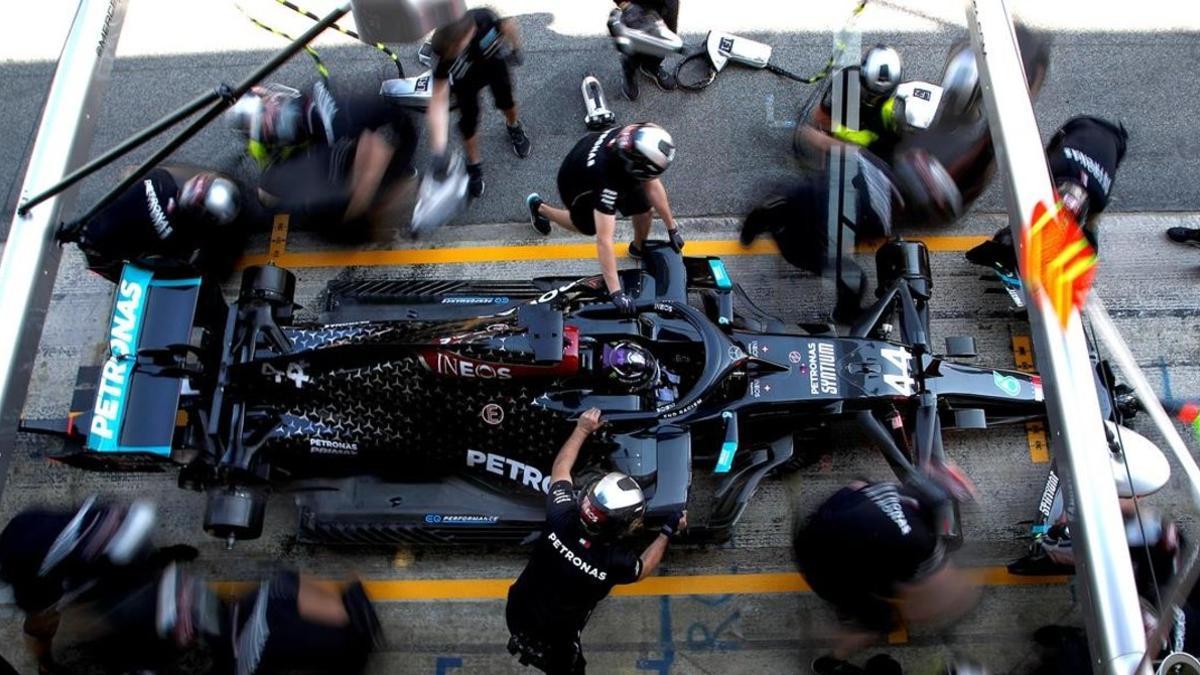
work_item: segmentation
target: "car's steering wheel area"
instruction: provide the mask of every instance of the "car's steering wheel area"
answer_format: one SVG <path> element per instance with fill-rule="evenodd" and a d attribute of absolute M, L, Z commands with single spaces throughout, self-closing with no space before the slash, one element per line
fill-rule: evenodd
<path fill-rule="evenodd" d="M 704 350 L 704 365 L 694 384 L 686 394 L 673 404 L 655 410 L 641 411 L 604 411 L 605 420 L 613 424 L 654 423 L 660 420 L 679 420 L 699 407 L 707 393 L 711 391 L 731 366 L 745 356 L 741 349 L 722 333 L 719 328 L 700 311 L 684 303 L 657 301 L 639 301 L 636 306 L 637 312 L 655 311 L 666 316 L 680 318 L 696 330 Z M 609 308 L 594 307 L 581 310 L 579 316 L 592 315 L 598 311 L 611 312 Z"/>

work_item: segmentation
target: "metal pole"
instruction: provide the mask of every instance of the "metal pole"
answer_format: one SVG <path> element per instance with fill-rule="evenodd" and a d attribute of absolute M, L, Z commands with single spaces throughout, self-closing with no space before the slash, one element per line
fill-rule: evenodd
<path fill-rule="evenodd" d="M 1068 473 L 1072 508 L 1068 509 L 1077 569 L 1076 580 L 1081 586 L 1093 665 L 1097 673 L 1149 673 L 1141 663 L 1146 647 L 1137 593 L 1117 495 L 1107 456 L 1108 452 L 1089 355 L 1078 310 L 1072 311 L 1064 329 L 1043 291 L 1029 302 L 1029 316 L 1040 374 L 1045 378 L 1046 403 L 1055 454 Z M 1023 237 L 1038 203 L 1053 209 L 1056 200 L 1031 103 L 1011 17 L 1005 0 L 967 0 L 967 14 L 974 51 L 978 60 L 990 130 L 1005 185 L 1011 224 L 1019 253 Z M 1022 268 L 1022 279 L 1028 279 L 1027 269 Z"/>
<path fill-rule="evenodd" d="M 1101 300 L 1093 295 L 1088 301 L 1087 312 L 1094 328 L 1127 382 L 1132 386 L 1142 406 L 1166 441 L 1176 462 L 1182 469 L 1193 505 L 1200 508 L 1200 469 L 1179 433 L 1113 322 Z M 1196 551 L 1194 547 L 1158 608 L 1159 613 L 1157 627 L 1148 644 L 1155 645 L 1165 638 L 1173 623 L 1174 610 L 1185 602 L 1200 575 Z"/>
<path fill-rule="evenodd" d="M 841 304 L 844 281 L 844 257 L 853 253 L 854 240 L 852 232 L 848 238 L 844 224 L 854 225 L 857 194 L 852 180 L 858 173 L 857 148 L 850 143 L 838 143 L 831 148 L 826 158 L 829 183 L 827 217 L 827 255 L 833 257 L 835 302 Z M 836 69 L 831 76 L 831 125 L 830 134 L 839 125 L 851 130 L 859 130 L 859 108 L 860 82 L 857 67 L 860 60 L 861 34 L 855 30 L 835 36 L 834 47 L 837 54 Z M 844 48 L 837 52 L 839 46 Z"/>
<path fill-rule="evenodd" d="M 60 211 L 74 198 L 74 191 L 69 191 L 26 212 L 15 214 L 0 263 L 0 337 L 0 490 L 6 478 L 21 409 L 25 401 L 32 368 L 60 258 L 60 249 L 52 240 Z M 29 196 L 39 187 L 54 182 L 84 160 L 88 154 L 100 100 L 110 80 L 116 46 L 126 10 L 126 0 L 81 0 L 66 40 L 49 90 L 21 193 Z"/>
<path fill-rule="evenodd" d="M 233 88 L 228 97 L 222 97 L 199 118 L 190 124 L 140 165 L 128 176 L 99 200 L 88 212 L 79 218 L 79 222 L 85 222 L 122 194 L 162 161 L 196 134 L 251 88 L 272 73 L 319 35 L 351 10 L 348 2 L 338 7 L 317 23 Z"/>
<path fill-rule="evenodd" d="M 197 98 L 143 130 L 130 137 L 117 146 L 72 172 L 50 187 L 20 204 L 18 212 L 22 216 L 38 204 L 70 187 L 80 180 L 103 168 L 135 148 L 143 144 L 177 123 L 219 100 L 221 96 L 220 90 L 216 89 Z"/>

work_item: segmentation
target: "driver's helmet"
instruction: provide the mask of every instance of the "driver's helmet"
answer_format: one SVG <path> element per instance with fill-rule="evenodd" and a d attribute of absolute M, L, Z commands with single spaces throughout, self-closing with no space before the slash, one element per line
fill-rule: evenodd
<path fill-rule="evenodd" d="M 894 48 L 881 44 L 877 44 L 866 52 L 861 62 L 860 75 L 864 101 L 874 105 L 890 96 L 901 82 L 901 59 L 899 54 Z"/>
<path fill-rule="evenodd" d="M 591 536 L 600 539 L 614 539 L 630 533 L 642 523 L 646 506 L 645 497 L 640 486 L 631 476 L 618 472 L 610 472 L 581 492 L 579 498 L 579 518 L 583 530 Z"/>
<path fill-rule="evenodd" d="M 202 172 L 188 179 L 183 185 L 180 192 L 179 205 L 184 212 L 204 222 L 222 226 L 232 223 L 240 213 L 241 201 L 240 192 L 237 186 L 232 180 L 211 172 Z"/>
<path fill-rule="evenodd" d="M 303 127 L 304 99 L 298 90 L 281 85 L 272 84 L 265 86 L 255 86 L 235 103 L 224 116 L 230 126 L 245 136 L 249 141 L 271 147 L 296 145 L 304 140 Z"/>
<path fill-rule="evenodd" d="M 649 388 L 659 380 L 660 368 L 657 360 L 648 349 L 630 340 L 623 340 L 615 343 L 604 345 L 601 357 L 601 365 L 608 378 L 631 391 L 639 391 Z"/>
<path fill-rule="evenodd" d="M 638 123 L 623 127 L 618 133 L 616 139 L 616 147 L 628 173 L 639 181 L 648 181 L 660 175 L 667 170 L 674 158 L 676 149 L 673 139 L 665 129 L 653 123 Z"/>

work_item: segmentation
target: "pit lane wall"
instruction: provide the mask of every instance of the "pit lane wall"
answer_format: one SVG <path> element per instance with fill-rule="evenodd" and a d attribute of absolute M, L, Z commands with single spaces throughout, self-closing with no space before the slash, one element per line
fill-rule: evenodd
<path fill-rule="evenodd" d="M 0 491 L 7 475 L 15 436 L 62 251 L 52 238 L 61 215 L 74 201 L 78 188 L 73 188 L 36 206 L 24 215 L 16 212 L 0 264 L 0 359 Z M 41 119 L 22 188 L 20 203 L 41 191 L 83 163 L 89 153 L 99 105 L 110 81 L 115 51 L 126 12 L 126 0 L 81 0 L 60 56 Z"/>
<path fill-rule="evenodd" d="M 1106 458 L 1107 445 L 1078 306 L 1069 309 L 1063 322 L 1043 292 L 1041 298 L 1030 297 L 1029 316 L 1039 371 L 1046 382 L 1046 400 L 1054 453 L 1067 470 L 1069 495 L 1073 498 L 1069 516 L 1094 671 L 1113 674 L 1150 673 L 1149 666 L 1142 662 L 1146 647 L 1137 595 L 1116 492 Z M 1036 211 L 1053 207 L 1057 200 L 1048 172 L 1007 0 L 966 0 L 966 10 L 973 48 L 978 58 L 984 102 L 1001 175 L 1006 187 L 1007 206 L 1022 266 L 1021 275 L 1027 289 L 1031 287 L 1022 248 Z"/>

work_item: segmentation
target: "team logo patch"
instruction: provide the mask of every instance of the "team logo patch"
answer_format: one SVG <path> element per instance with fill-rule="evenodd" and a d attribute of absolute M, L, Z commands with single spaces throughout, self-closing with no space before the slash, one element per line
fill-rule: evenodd
<path fill-rule="evenodd" d="M 1021 389 L 1020 383 L 1015 377 L 1001 374 L 1002 373 L 993 370 L 993 379 L 995 386 L 1008 396 L 1013 397 L 1019 396 Z"/>
<path fill-rule="evenodd" d="M 481 408 L 480 416 L 485 423 L 494 426 L 501 424 L 503 422 L 505 415 L 504 409 L 499 405 L 494 403 L 490 403 Z"/>

